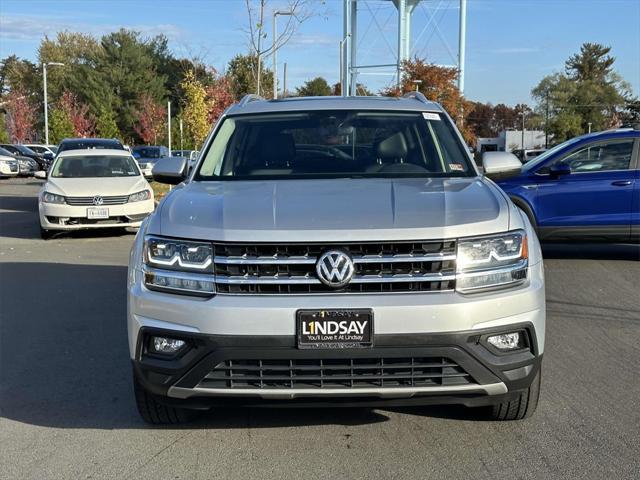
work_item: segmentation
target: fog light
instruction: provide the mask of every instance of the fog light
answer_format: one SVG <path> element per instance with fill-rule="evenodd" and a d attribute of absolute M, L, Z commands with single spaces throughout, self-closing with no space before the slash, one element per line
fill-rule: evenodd
<path fill-rule="evenodd" d="M 489 336 L 486 341 L 491 345 L 500 350 L 507 351 L 519 349 L 524 347 L 523 335 L 519 332 L 513 332 L 504 334 Z"/>
<path fill-rule="evenodd" d="M 161 337 L 153 336 L 152 339 L 152 348 L 156 353 L 169 354 L 174 354 L 184 347 L 186 343 L 184 340 L 175 339 L 167 337 Z"/>

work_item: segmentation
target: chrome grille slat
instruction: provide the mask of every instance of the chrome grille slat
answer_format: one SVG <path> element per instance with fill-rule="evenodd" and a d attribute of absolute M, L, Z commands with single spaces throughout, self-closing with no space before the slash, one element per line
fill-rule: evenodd
<path fill-rule="evenodd" d="M 283 244 L 249 244 L 215 243 L 214 267 L 218 294 L 297 294 L 320 293 L 418 292 L 449 291 L 455 289 L 456 240 L 435 240 L 431 241 L 368 242 L 339 244 L 335 243 Z M 340 289 L 332 289 L 319 280 L 316 271 L 316 264 L 320 256 L 329 249 L 336 249 L 348 252 L 353 261 L 355 272 L 350 282 Z"/>
<path fill-rule="evenodd" d="M 93 202 L 94 196 L 88 197 L 66 197 L 66 204 L 74 206 L 95 206 Z M 128 195 L 124 195 L 122 196 L 102 196 L 103 203 L 99 206 L 108 205 L 119 205 L 124 204 L 128 202 Z"/>

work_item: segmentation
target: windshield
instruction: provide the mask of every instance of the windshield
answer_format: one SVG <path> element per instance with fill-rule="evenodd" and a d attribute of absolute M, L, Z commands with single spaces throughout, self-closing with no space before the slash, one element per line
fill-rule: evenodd
<path fill-rule="evenodd" d="M 160 147 L 133 147 L 132 153 L 138 158 L 146 158 L 150 159 L 154 158 L 156 159 L 160 158 Z"/>
<path fill-rule="evenodd" d="M 545 162 L 549 158 L 555 155 L 559 151 L 583 139 L 580 137 L 576 137 L 567 141 L 557 145 L 550 149 L 545 151 L 523 166 L 522 171 L 526 172 L 534 169 Z"/>
<path fill-rule="evenodd" d="M 58 178 L 121 177 L 128 177 L 140 175 L 139 171 L 134 160 L 128 156 L 104 156 L 92 155 L 90 156 L 79 156 L 59 157 L 52 170 L 51 177 Z"/>
<path fill-rule="evenodd" d="M 225 119 L 205 154 L 196 178 L 200 180 L 228 179 L 358 177 L 384 177 L 474 176 L 475 172 L 471 166 L 466 152 L 448 119 L 436 113 L 372 112 L 338 110 L 236 116 Z"/>
<path fill-rule="evenodd" d="M 13 156 L 13 154 L 4 148 L 0 147 L 0 155 L 9 156 Z"/>

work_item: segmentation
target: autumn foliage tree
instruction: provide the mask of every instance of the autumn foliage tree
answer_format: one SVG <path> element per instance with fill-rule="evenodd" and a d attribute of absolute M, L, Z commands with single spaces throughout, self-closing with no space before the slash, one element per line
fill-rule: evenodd
<path fill-rule="evenodd" d="M 234 95 L 232 82 L 228 75 L 220 75 L 213 69 L 210 73 L 214 80 L 212 84 L 206 87 L 207 112 L 209 124 L 213 125 L 227 108 L 233 104 L 236 100 Z"/>
<path fill-rule="evenodd" d="M 203 142 L 208 132 L 209 128 L 208 116 L 205 87 L 195 76 L 193 71 L 188 71 L 180 85 L 184 93 L 183 108 L 181 116 L 186 127 L 186 135 L 188 140 L 188 144 L 195 148 Z"/>
<path fill-rule="evenodd" d="M 69 91 L 65 91 L 60 101 L 60 109 L 65 112 L 73 127 L 73 135 L 77 137 L 88 137 L 94 134 L 95 130 L 95 120 L 89 112 L 89 106 L 78 101 L 78 99 L 76 95 Z"/>
<path fill-rule="evenodd" d="M 465 99 L 457 87 L 458 71 L 454 68 L 445 67 L 430 63 L 416 57 L 412 60 L 404 61 L 402 65 L 403 71 L 400 86 L 391 87 L 380 93 L 387 96 L 400 96 L 416 89 L 415 80 L 419 81 L 419 91 L 424 94 L 427 99 L 440 103 L 450 116 L 455 119 L 467 143 L 473 143 L 475 139 L 473 132 L 466 124 L 463 119 L 473 111 L 473 103 Z"/>
<path fill-rule="evenodd" d="M 166 118 L 166 112 L 163 107 L 155 102 L 151 96 L 147 94 L 143 94 L 139 99 L 138 104 L 138 109 L 135 116 L 134 130 L 146 144 L 154 144 L 158 142 L 158 138 L 162 136 Z"/>
<path fill-rule="evenodd" d="M 20 89 L 15 89 L 5 96 L 6 120 L 6 127 L 12 142 L 21 143 L 32 140 L 34 135 L 34 126 L 36 119 L 36 108 L 29 100 L 24 92 Z"/>

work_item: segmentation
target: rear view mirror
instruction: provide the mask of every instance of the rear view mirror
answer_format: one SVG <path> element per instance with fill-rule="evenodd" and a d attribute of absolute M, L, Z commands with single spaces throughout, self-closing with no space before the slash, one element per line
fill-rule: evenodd
<path fill-rule="evenodd" d="M 571 169 L 568 164 L 561 163 L 557 163 L 559 164 L 552 165 L 549 170 L 549 173 L 552 178 L 557 178 L 561 176 L 562 175 L 566 175 L 571 173 Z"/>
<path fill-rule="evenodd" d="M 492 178 L 501 177 L 512 176 L 517 174 L 521 171 L 522 165 L 521 161 L 514 155 L 508 152 L 484 152 L 482 160 L 485 175 Z"/>
<path fill-rule="evenodd" d="M 47 173 L 44 171 L 37 171 L 34 173 L 34 177 L 40 179 L 46 179 L 47 177 Z"/>
<path fill-rule="evenodd" d="M 186 178 L 187 164 L 186 158 L 180 157 L 163 157 L 158 160 L 153 167 L 152 172 L 153 180 L 162 183 L 173 185 L 181 183 Z"/>

